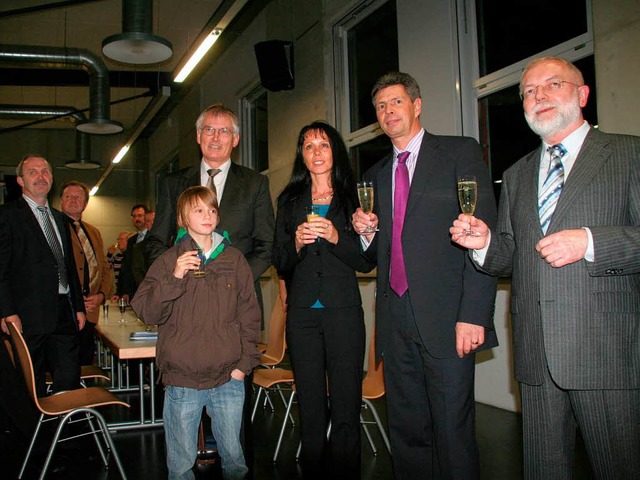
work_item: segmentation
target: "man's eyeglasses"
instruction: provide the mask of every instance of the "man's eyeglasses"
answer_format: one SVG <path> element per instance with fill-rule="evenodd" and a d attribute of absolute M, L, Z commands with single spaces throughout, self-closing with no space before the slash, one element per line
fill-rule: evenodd
<path fill-rule="evenodd" d="M 542 88 L 544 92 L 551 92 L 559 90 L 563 88 L 564 84 L 569 84 L 578 87 L 583 86 L 568 81 L 558 80 L 554 80 L 544 84 L 528 87 L 520 93 L 521 100 L 528 100 L 535 97 L 537 92 L 538 88 Z"/>
<path fill-rule="evenodd" d="M 223 138 L 227 138 L 231 137 L 234 133 L 234 131 L 228 128 L 224 127 L 216 129 L 216 128 L 210 126 L 206 126 L 200 129 L 203 134 L 207 136 L 214 136 L 217 131 L 218 135 Z"/>

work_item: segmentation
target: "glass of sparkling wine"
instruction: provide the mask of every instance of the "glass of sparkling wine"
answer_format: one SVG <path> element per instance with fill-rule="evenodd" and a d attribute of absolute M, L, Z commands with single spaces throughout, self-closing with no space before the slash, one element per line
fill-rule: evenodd
<path fill-rule="evenodd" d="M 474 214 L 477 202 L 477 184 L 475 176 L 470 175 L 466 175 L 458 178 L 457 184 L 458 188 L 458 198 L 462 212 L 467 215 L 472 215 Z M 464 231 L 465 235 L 476 235 L 478 234 L 471 229 Z"/>
<path fill-rule="evenodd" d="M 126 312 L 127 303 L 126 299 L 122 297 L 120 297 L 118 302 L 121 315 L 120 323 L 126 323 L 124 316 L 125 310 Z"/>
<path fill-rule="evenodd" d="M 359 202 L 362 209 L 364 213 L 369 214 L 373 211 L 374 201 L 374 193 L 373 186 L 372 182 L 363 181 L 357 183 L 357 190 Z M 373 233 L 374 231 L 373 227 L 367 227 L 364 233 Z"/>
<path fill-rule="evenodd" d="M 316 218 L 320 217 L 318 205 L 312 205 L 305 208 L 307 222 L 310 223 L 312 222 L 314 218 Z M 318 243 L 320 241 L 320 237 L 318 237 L 317 239 Z"/>

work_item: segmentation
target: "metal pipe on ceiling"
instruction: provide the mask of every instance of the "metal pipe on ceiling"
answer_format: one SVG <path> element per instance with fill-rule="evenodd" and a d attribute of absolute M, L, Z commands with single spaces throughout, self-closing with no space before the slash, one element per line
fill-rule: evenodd
<path fill-rule="evenodd" d="M 99 56 L 86 49 L 59 47 L 12 45 L 0 45 L 0 63 L 17 64 L 25 64 L 30 67 L 49 68 L 83 69 L 89 73 L 89 94 L 90 100 L 89 119 L 79 123 L 76 128 L 83 132 L 95 134 L 110 134 L 122 132 L 123 128 L 119 122 L 110 119 L 110 86 L 107 67 Z"/>

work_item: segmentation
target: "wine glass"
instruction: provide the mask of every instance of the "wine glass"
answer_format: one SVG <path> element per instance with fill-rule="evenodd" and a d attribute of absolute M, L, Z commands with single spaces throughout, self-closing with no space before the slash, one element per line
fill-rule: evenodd
<path fill-rule="evenodd" d="M 374 193 L 373 186 L 372 182 L 363 181 L 357 183 L 357 190 L 360 206 L 364 213 L 369 214 L 373 211 L 374 201 Z M 375 231 L 373 227 L 369 226 L 363 231 L 366 233 L 372 233 Z"/>
<path fill-rule="evenodd" d="M 476 177 L 472 175 L 459 176 L 457 183 L 458 189 L 458 198 L 462 212 L 467 215 L 472 215 L 474 214 L 477 202 L 477 186 Z M 469 228 L 464 233 L 467 235 L 477 236 L 478 234 Z"/>
<path fill-rule="evenodd" d="M 125 298 L 121 297 L 120 297 L 118 302 L 119 308 L 121 315 L 120 323 L 126 323 L 124 316 L 127 306 L 127 302 Z"/>
<path fill-rule="evenodd" d="M 317 205 L 312 205 L 305 207 L 305 208 L 307 223 L 311 223 L 314 219 L 320 217 L 319 208 Z M 317 242 L 319 242 L 321 238 L 317 237 Z"/>

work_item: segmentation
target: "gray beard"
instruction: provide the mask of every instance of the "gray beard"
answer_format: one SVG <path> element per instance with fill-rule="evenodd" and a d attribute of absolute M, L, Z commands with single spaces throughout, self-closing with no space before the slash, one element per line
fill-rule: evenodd
<path fill-rule="evenodd" d="M 578 101 L 559 106 L 552 104 L 558 108 L 553 118 L 545 120 L 536 119 L 536 114 L 532 112 L 529 114 L 525 112 L 525 118 L 531 130 L 543 139 L 563 130 L 572 123 L 578 120 L 581 114 L 581 108 Z"/>

